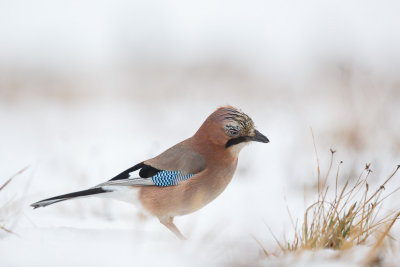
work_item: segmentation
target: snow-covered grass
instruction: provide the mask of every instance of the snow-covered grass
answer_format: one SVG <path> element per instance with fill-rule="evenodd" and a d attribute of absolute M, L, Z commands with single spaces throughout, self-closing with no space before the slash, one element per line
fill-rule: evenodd
<path fill-rule="evenodd" d="M 3 196 L 4 191 L 8 189 L 5 188 L 11 183 L 14 178 L 21 174 L 29 168 L 25 167 L 9 178 L 1 185 L 0 186 L 0 195 L 1 199 L 0 208 L 0 238 L 6 234 L 15 234 L 12 230 L 12 228 L 15 224 L 15 220 L 17 219 L 17 215 L 15 214 L 18 209 L 14 203 L 20 201 L 17 199 L 12 199 L 4 197 Z"/>
<path fill-rule="evenodd" d="M 370 266 L 385 263 L 386 254 L 388 250 L 386 239 L 394 239 L 388 234 L 400 216 L 400 206 L 390 211 L 386 210 L 383 215 L 382 210 L 393 194 L 400 190 L 400 187 L 394 187 L 389 183 L 399 170 L 400 164 L 396 167 L 393 173 L 375 190 L 370 190 L 368 178 L 372 171 L 368 163 L 356 180 L 348 178 L 342 187 L 337 183 L 341 177 L 340 166 L 343 162 L 339 161 L 333 175 L 332 170 L 335 151 L 331 149 L 331 160 L 326 175 L 322 178 L 319 162 L 317 168 L 317 192 L 317 200 L 306 208 L 302 222 L 299 227 L 299 219 L 294 220 L 288 210 L 292 225 L 294 229 L 294 237 L 280 242 L 272 232 L 280 251 L 269 252 L 259 243 L 266 257 L 274 257 L 279 258 L 288 254 L 298 255 L 307 251 L 317 252 L 323 250 L 327 251 L 331 250 L 331 257 L 336 258 L 348 257 L 362 246 L 364 257 L 356 259 L 353 256 L 353 262 Z M 390 191 L 384 194 L 384 190 Z"/>

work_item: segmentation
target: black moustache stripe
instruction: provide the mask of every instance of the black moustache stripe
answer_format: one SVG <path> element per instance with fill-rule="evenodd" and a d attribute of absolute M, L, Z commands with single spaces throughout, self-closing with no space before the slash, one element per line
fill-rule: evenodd
<path fill-rule="evenodd" d="M 225 146 L 227 148 L 234 145 L 242 143 L 247 141 L 247 137 L 243 136 L 235 138 L 233 138 L 228 141 Z"/>

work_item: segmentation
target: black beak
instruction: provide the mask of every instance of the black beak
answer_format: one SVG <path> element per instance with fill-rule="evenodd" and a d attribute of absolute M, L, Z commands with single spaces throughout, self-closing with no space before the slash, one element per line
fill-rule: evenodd
<path fill-rule="evenodd" d="M 253 141 L 265 143 L 268 143 L 269 141 L 269 139 L 258 131 L 256 130 L 253 132 L 256 134 L 252 137 L 248 137 L 248 140 Z"/>

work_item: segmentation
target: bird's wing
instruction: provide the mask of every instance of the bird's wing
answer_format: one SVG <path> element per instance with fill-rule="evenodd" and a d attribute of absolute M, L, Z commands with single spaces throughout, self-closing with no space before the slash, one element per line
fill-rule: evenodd
<path fill-rule="evenodd" d="M 157 156 L 144 162 L 144 163 L 153 167 L 160 170 L 166 170 L 173 171 L 178 170 L 185 174 L 195 174 L 204 170 L 206 166 L 206 162 L 203 156 L 194 150 L 184 141 L 174 146 Z"/>
<path fill-rule="evenodd" d="M 179 184 L 179 183 L 188 179 L 205 169 L 206 163 L 204 157 L 193 150 L 183 142 L 182 142 L 160 154 L 159 156 L 140 163 L 126 170 L 105 183 L 98 185 L 99 186 L 170 186 Z"/>

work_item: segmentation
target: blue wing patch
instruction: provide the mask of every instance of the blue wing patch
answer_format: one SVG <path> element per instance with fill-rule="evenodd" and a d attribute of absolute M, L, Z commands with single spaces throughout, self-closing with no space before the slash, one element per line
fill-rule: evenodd
<path fill-rule="evenodd" d="M 161 171 L 156 174 L 157 175 L 152 176 L 152 180 L 155 185 L 160 186 L 166 186 L 177 185 L 181 182 L 186 180 L 192 177 L 194 175 L 192 174 L 183 174 L 179 171 Z"/>

